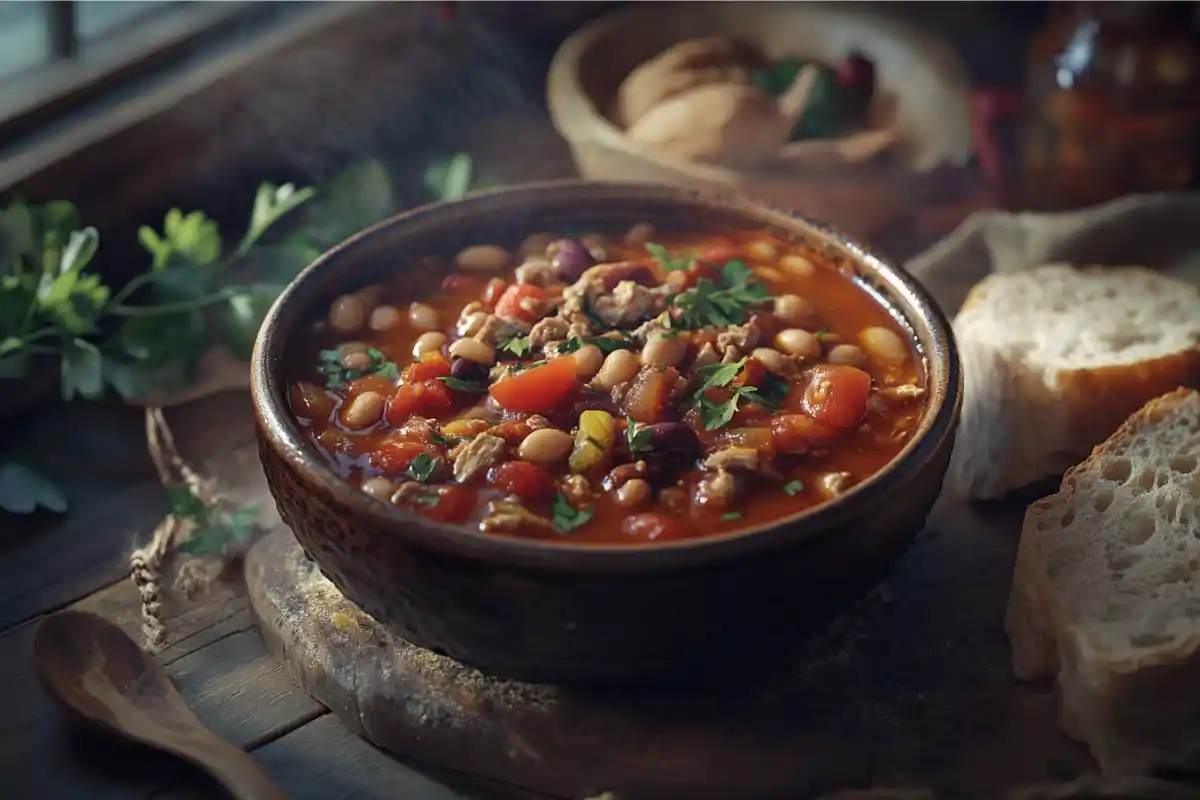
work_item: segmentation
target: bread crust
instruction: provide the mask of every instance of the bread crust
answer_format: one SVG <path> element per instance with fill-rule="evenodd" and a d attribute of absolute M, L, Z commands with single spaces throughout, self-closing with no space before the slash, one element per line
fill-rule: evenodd
<path fill-rule="evenodd" d="M 1090 498 L 1077 495 L 1077 476 L 1102 471 L 1106 463 L 1127 449 L 1139 430 L 1169 415 L 1200 392 L 1183 386 L 1155 398 L 1127 418 L 1108 439 L 1095 447 L 1089 457 L 1065 473 L 1058 492 L 1030 505 L 1024 519 L 1004 625 L 1013 649 L 1012 662 L 1015 675 L 1023 680 L 1056 676 L 1061 698 L 1060 726 L 1070 735 L 1087 743 L 1106 772 L 1144 773 L 1157 766 L 1200 767 L 1200 725 L 1186 717 L 1200 710 L 1200 697 L 1192 687 L 1200 686 L 1200 634 L 1157 646 L 1139 647 L 1135 653 L 1098 652 L 1067 616 L 1061 594 L 1054 590 L 1041 535 L 1036 530 L 1039 520 L 1072 512 Z"/>

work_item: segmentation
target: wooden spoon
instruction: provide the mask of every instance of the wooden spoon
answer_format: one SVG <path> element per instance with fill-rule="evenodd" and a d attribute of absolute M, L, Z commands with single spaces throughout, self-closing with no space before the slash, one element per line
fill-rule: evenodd
<path fill-rule="evenodd" d="M 285 796 L 245 751 L 218 737 L 199 721 L 160 666 L 115 625 L 92 613 L 63 610 L 43 620 L 34 639 L 34 668 L 45 687 L 71 709 L 108 730 L 145 745 L 173 754 L 203 769 L 224 786 L 236 800 L 285 800 Z"/>

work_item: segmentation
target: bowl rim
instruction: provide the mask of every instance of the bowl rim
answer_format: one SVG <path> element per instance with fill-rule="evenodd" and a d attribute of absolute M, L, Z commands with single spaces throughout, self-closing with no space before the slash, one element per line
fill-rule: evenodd
<path fill-rule="evenodd" d="M 868 499 L 887 499 L 941 450 L 955 433 L 962 401 L 962 370 L 950 323 L 926 289 L 902 268 L 879 257 L 827 225 L 732 192 L 645 183 L 566 179 L 517 184 L 470 194 L 459 200 L 426 204 L 395 215 L 364 230 L 326 251 L 289 283 L 270 308 L 258 333 L 251 360 L 251 396 L 262 442 L 307 484 L 346 507 L 353 516 L 392 530 L 415 546 L 444 553 L 527 567 L 581 571 L 650 570 L 698 565 L 764 551 L 836 531 L 873 505 Z M 281 371 L 290 331 L 313 316 L 312 308 L 293 300 L 302 289 L 317 292 L 326 273 L 387 232 L 417 224 L 511 213 L 514 198 L 523 198 L 528 207 L 550 210 L 587 196 L 682 207 L 690 206 L 749 220 L 800 237 L 814 247 L 831 247 L 902 298 L 914 313 L 905 315 L 912 339 L 926 336 L 930 345 L 924 354 L 929 403 L 911 440 L 887 465 L 837 498 L 768 523 L 699 538 L 650 544 L 597 544 L 498 536 L 462 526 L 437 523 L 369 497 L 355 489 L 328 467 L 304 439 L 287 403 L 287 380 Z"/>

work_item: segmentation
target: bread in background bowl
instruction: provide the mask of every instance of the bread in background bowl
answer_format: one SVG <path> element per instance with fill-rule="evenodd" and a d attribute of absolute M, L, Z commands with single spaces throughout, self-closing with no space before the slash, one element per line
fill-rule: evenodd
<path fill-rule="evenodd" d="M 964 67 L 946 46 L 899 22 L 855 9 L 807 4 L 673 4 L 620 9 L 587 25 L 566 40 L 554 58 L 548 78 L 548 104 L 554 124 L 570 145 L 578 168 L 585 177 L 606 180 L 651 180 L 689 186 L 732 189 L 793 208 L 831 223 L 853 236 L 868 236 L 882 229 L 906 211 L 920 194 L 927 172 L 940 167 L 964 165 L 971 155 L 969 98 Z M 887 157 L 861 161 L 837 139 L 794 142 L 792 160 L 759 167 L 736 168 L 691 160 L 626 137 L 618 110 L 618 90 L 630 72 L 678 42 L 715 36 L 730 37 L 749 43 L 772 59 L 797 55 L 835 62 L 858 50 L 875 62 L 878 100 L 888 129 L 869 133 L 887 133 Z"/>
<path fill-rule="evenodd" d="M 514 187 L 411 211 L 369 229 L 321 257 L 284 291 L 262 326 L 252 365 L 252 387 L 265 474 L 284 520 L 325 574 L 351 600 L 407 640 L 499 676 L 538 682 L 600 685 L 673 680 L 747 667 L 758 670 L 781 656 L 800 634 L 878 580 L 919 531 L 941 487 L 953 442 L 961 394 L 957 354 L 945 319 L 914 279 L 830 230 L 742 198 L 645 184 L 567 182 Z M 565 543 L 493 536 L 463 527 L 436 524 L 375 500 L 348 484 L 316 456 L 288 409 L 285 366 L 301 331 L 326 313 L 333 298 L 375 282 L 421 254 L 454 253 L 468 245 L 494 241 L 513 249 L 531 231 L 582 228 L 621 231 L 642 220 L 667 228 L 764 228 L 827 253 L 841 270 L 888 303 L 909 331 L 922 357 L 929 401 L 908 445 L 887 467 L 837 499 L 780 521 L 701 539 L 645 544 L 578 547 Z M 441 273 L 413 271 L 414 290 L 440 284 Z"/>

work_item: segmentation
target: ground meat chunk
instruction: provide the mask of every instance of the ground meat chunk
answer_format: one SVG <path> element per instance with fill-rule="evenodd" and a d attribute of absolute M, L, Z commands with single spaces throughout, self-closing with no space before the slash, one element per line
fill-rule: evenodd
<path fill-rule="evenodd" d="M 738 490 L 739 484 L 735 476 L 730 472 L 724 469 L 718 469 L 701 477 L 696 485 L 693 495 L 693 504 L 702 508 L 719 511 L 727 509 L 732 505 Z"/>
<path fill-rule="evenodd" d="M 478 473 L 496 463 L 501 457 L 506 447 L 506 441 L 499 437 L 485 433 L 477 436 L 463 445 L 455 451 L 453 470 L 455 479 L 461 483 L 467 482 Z"/>
<path fill-rule="evenodd" d="M 819 486 L 822 493 L 829 498 L 834 498 L 845 492 L 852 484 L 852 475 L 848 472 L 834 472 L 823 474 L 819 480 Z"/>
<path fill-rule="evenodd" d="M 609 326 L 619 328 L 627 328 L 639 323 L 654 311 L 654 296 L 649 289 L 634 282 L 626 280 L 619 283 L 611 294 L 598 297 L 593 301 L 593 308 L 596 315 Z"/>
<path fill-rule="evenodd" d="M 760 471 L 761 461 L 759 452 L 753 448 L 741 447 L 726 447 L 711 454 L 704 460 L 704 468 L 712 470 L 728 470 L 733 471 L 756 472 Z"/>
<path fill-rule="evenodd" d="M 436 420 L 413 415 L 409 417 L 397 430 L 398 438 L 427 443 L 433 442 L 438 432 L 438 424 Z"/>
<path fill-rule="evenodd" d="M 571 475 L 563 479 L 562 484 L 562 489 L 563 493 L 572 504 L 576 506 L 582 505 L 594 499 L 594 495 L 587 479 L 581 475 Z"/>
<path fill-rule="evenodd" d="M 530 333 L 530 342 L 533 347 L 543 347 L 551 342 L 559 341 L 567 337 L 571 325 L 561 316 L 545 318 L 534 324 Z"/>
<path fill-rule="evenodd" d="M 717 348 L 723 352 L 733 346 L 745 353 L 756 347 L 761 337 L 761 333 L 757 326 L 750 324 L 744 325 L 731 325 L 717 336 Z"/>
<path fill-rule="evenodd" d="M 516 268 L 514 275 L 517 284 L 531 284 L 543 287 L 548 286 L 556 280 L 556 271 L 548 260 L 540 258 L 530 258 Z"/>
<path fill-rule="evenodd" d="M 548 532 L 553 531 L 553 524 L 548 520 L 526 509 L 516 496 L 497 501 L 493 501 L 488 504 L 487 514 L 480 523 L 479 528 L 482 532 L 494 533 L 499 532 L 511 533 L 523 530 L 540 530 Z"/>
<path fill-rule="evenodd" d="M 717 364 L 721 361 L 721 356 L 712 343 L 705 343 L 700 349 L 693 361 L 692 366 L 693 370 Z"/>

